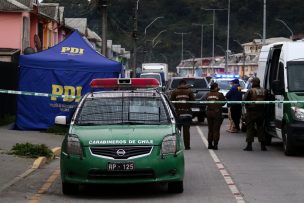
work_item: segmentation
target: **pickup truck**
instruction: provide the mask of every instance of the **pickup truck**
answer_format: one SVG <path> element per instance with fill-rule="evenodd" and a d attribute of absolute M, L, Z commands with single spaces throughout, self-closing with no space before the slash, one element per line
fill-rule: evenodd
<path fill-rule="evenodd" d="M 207 81 L 205 77 L 185 77 L 187 78 L 181 77 L 172 77 L 168 82 L 166 86 L 165 92 L 168 96 L 170 98 L 172 91 L 178 87 L 179 83 L 182 79 L 186 80 L 189 86 L 194 94 L 196 101 L 203 101 L 205 96 L 209 91 L 208 85 Z M 204 122 L 204 121 L 206 117 L 206 104 L 192 104 L 191 107 L 192 114 L 193 118 L 197 116 L 198 122 Z"/>

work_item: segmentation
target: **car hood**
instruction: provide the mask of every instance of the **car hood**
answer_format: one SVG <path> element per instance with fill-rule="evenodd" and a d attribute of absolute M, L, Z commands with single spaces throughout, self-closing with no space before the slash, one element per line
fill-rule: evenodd
<path fill-rule="evenodd" d="M 173 133 L 173 125 L 125 125 L 123 126 L 107 125 L 105 126 L 73 126 L 71 133 L 77 135 L 80 141 L 83 146 L 102 145 L 107 146 L 111 145 L 115 146 L 120 145 L 160 145 L 164 137 L 165 136 Z"/>

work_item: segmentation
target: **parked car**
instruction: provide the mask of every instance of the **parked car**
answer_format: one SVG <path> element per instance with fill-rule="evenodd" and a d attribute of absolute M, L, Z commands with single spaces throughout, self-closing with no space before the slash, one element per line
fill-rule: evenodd
<path fill-rule="evenodd" d="M 169 98 L 170 98 L 171 92 L 178 87 L 180 81 L 183 79 L 187 81 L 187 83 L 193 92 L 195 97 L 196 102 L 197 101 L 202 101 L 204 100 L 204 96 L 209 92 L 209 89 L 207 81 L 205 77 L 186 77 L 188 78 L 180 77 L 172 77 L 168 82 L 165 91 Z M 199 122 L 204 122 L 204 121 L 206 117 L 206 105 L 204 104 L 191 104 L 191 109 L 193 117 L 197 117 Z"/>
<path fill-rule="evenodd" d="M 168 190 L 172 192 L 179 193 L 183 192 L 184 164 L 184 147 L 174 114 L 173 107 L 165 95 L 159 91 L 151 89 L 137 89 L 139 88 L 150 87 L 157 88 L 159 84 L 156 79 L 145 79 L 141 78 L 123 79 L 96 79 L 91 82 L 91 86 L 95 88 L 123 88 L 122 90 L 93 92 L 85 95 L 80 102 L 70 124 L 69 134 L 65 136 L 62 144 L 60 165 L 62 185 L 62 190 L 64 194 L 73 194 L 77 193 L 79 184 L 119 184 L 142 183 L 150 183 L 161 182 L 168 183 Z M 58 124 L 66 124 L 66 116 L 58 116 L 54 122 Z"/>

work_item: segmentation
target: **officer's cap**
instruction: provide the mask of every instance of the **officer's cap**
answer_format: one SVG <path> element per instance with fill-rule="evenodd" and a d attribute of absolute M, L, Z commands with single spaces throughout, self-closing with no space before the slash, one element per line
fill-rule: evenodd
<path fill-rule="evenodd" d="M 235 79 L 231 81 L 233 84 L 239 84 L 239 80 L 237 79 Z"/>

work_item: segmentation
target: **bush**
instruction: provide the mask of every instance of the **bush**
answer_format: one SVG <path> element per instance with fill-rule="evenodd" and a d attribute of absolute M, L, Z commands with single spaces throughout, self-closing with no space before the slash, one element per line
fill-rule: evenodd
<path fill-rule="evenodd" d="M 36 158 L 42 156 L 49 158 L 53 156 L 53 152 L 44 144 L 36 144 L 26 143 L 20 144 L 18 143 L 12 147 L 12 154 L 14 154 L 20 156 L 31 158 Z"/>

